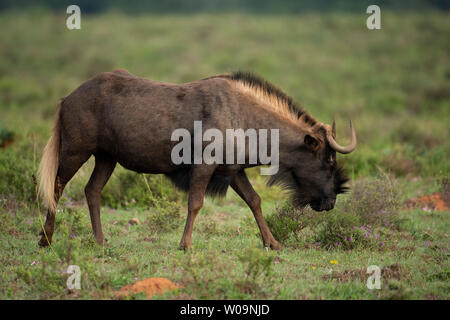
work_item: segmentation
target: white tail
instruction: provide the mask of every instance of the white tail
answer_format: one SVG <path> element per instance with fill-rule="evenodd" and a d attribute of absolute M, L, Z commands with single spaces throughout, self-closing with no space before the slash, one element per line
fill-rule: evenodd
<path fill-rule="evenodd" d="M 39 167 L 38 176 L 39 174 L 39 195 L 46 201 L 49 211 L 56 212 L 55 184 L 59 163 L 60 139 L 60 125 L 59 120 L 60 106 L 59 104 L 57 111 L 51 136 L 43 152 L 43 155 Z"/>

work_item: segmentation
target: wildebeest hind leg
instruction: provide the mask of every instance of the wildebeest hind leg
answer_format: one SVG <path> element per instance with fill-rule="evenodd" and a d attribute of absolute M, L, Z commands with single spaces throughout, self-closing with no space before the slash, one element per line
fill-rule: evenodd
<path fill-rule="evenodd" d="M 232 181 L 231 186 L 237 193 L 247 204 L 249 206 L 253 213 L 261 234 L 264 246 L 269 247 L 275 250 L 279 250 L 280 246 L 271 233 L 262 214 L 261 205 L 261 199 L 253 188 L 244 171 L 240 171 L 234 178 L 233 183 Z"/>
<path fill-rule="evenodd" d="M 116 164 L 116 160 L 105 154 L 95 154 L 95 167 L 88 183 L 85 188 L 85 193 L 89 207 L 91 222 L 95 239 L 96 239 L 97 243 L 102 244 L 104 239 L 102 229 L 100 217 L 100 204 L 101 192 L 114 170 Z"/>
<path fill-rule="evenodd" d="M 70 156 L 66 156 L 63 154 L 60 159 L 59 164 L 58 171 L 55 183 L 55 199 L 57 204 L 66 185 L 72 178 L 79 169 L 89 157 L 89 154 L 82 155 Z M 40 235 L 42 236 L 38 243 L 39 245 L 44 247 L 49 245 L 52 241 L 52 236 L 54 232 L 55 226 L 55 217 L 56 213 L 49 209 L 47 213 L 46 221 L 44 226 L 45 234 L 41 229 Z"/>
<path fill-rule="evenodd" d="M 39 231 L 41 232 L 38 234 L 42 236 L 38 243 L 40 247 L 45 247 L 51 244 L 54 231 L 55 227 L 55 218 L 56 212 L 51 211 L 53 210 L 48 209 L 47 212 L 46 220 L 44 226 L 44 230 Z M 65 185 L 61 184 L 61 180 L 59 176 L 56 178 L 55 187 L 55 195 L 56 203 L 58 203 L 60 197 L 65 186 Z"/>

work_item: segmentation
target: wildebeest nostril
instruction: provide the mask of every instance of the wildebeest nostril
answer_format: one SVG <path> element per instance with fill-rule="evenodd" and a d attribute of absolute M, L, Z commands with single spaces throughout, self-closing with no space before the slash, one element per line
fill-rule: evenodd
<path fill-rule="evenodd" d="M 321 199 L 319 207 L 319 211 L 325 211 L 323 210 L 329 211 L 333 209 L 334 208 L 335 200 L 336 199 Z"/>
<path fill-rule="evenodd" d="M 335 199 L 330 199 L 327 203 L 326 210 L 329 211 L 333 209 L 335 204 Z"/>

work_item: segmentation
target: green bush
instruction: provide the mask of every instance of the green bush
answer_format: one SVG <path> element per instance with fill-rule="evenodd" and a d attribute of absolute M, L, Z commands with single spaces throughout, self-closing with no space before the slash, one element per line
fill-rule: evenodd
<path fill-rule="evenodd" d="M 345 212 L 337 212 L 335 211 L 323 217 L 323 221 L 316 230 L 316 234 L 313 239 L 315 244 L 323 248 L 330 249 L 340 248 L 341 249 L 348 250 L 353 249 L 359 246 L 365 247 L 369 247 L 372 243 L 371 235 L 372 231 L 370 227 L 366 225 L 362 225 L 362 220 L 360 216 Z"/>
<path fill-rule="evenodd" d="M 0 148 L 5 147 L 8 143 L 12 141 L 14 137 L 14 132 L 5 128 L 1 127 L 0 128 Z"/>
<path fill-rule="evenodd" d="M 349 197 L 343 201 L 342 206 L 339 207 L 340 211 L 349 213 L 360 217 L 362 223 L 373 226 L 385 227 L 394 226 L 398 227 L 400 221 L 398 213 L 401 206 L 401 199 L 398 186 L 395 180 L 385 174 L 380 172 L 375 179 L 365 179 L 356 181 L 353 185 L 351 193 Z"/>
<path fill-rule="evenodd" d="M 14 147 L 4 149 L 0 149 L 0 195 L 7 196 L 13 196 L 16 200 L 34 203 L 36 196 L 35 185 L 34 185 L 32 176 L 36 171 L 36 166 L 33 161 L 34 157 L 33 152 L 33 146 L 24 140 L 15 144 Z"/>
<path fill-rule="evenodd" d="M 170 201 L 176 201 L 180 198 L 180 194 L 166 178 L 161 175 L 160 176 L 150 175 L 148 176 L 131 171 L 122 168 L 118 168 L 117 172 L 112 176 L 102 193 L 102 204 L 106 205 L 112 208 L 129 207 L 137 206 L 142 207 L 149 207 L 154 205 L 155 200 L 164 197 Z"/>
<path fill-rule="evenodd" d="M 297 241 L 299 241 L 299 233 L 305 228 L 311 225 L 311 221 L 315 219 L 314 213 L 310 208 L 300 209 L 293 207 L 290 203 L 286 202 L 274 210 L 276 210 L 275 214 L 269 215 L 266 219 L 269 228 L 276 239 L 282 243 L 287 244 L 292 237 Z"/>
<path fill-rule="evenodd" d="M 276 239 L 285 245 L 297 246 L 317 246 L 328 249 L 338 248 L 346 250 L 355 248 L 359 246 L 367 247 L 384 246 L 384 241 L 393 229 L 399 229 L 401 221 L 397 213 L 400 208 L 400 197 L 396 183 L 386 175 L 380 173 L 377 178 L 372 180 L 361 180 L 354 183 L 351 193 L 339 203 L 333 211 L 326 213 L 318 213 L 309 208 L 297 209 L 288 203 L 276 208 L 274 213 L 267 218 L 268 225 Z"/>
<path fill-rule="evenodd" d="M 162 233 L 177 229 L 181 224 L 183 218 L 180 212 L 181 207 L 179 203 L 174 201 L 168 200 L 164 195 L 160 198 L 154 198 L 152 201 L 152 213 L 150 217 L 146 220 L 146 224 L 150 230 L 155 232 Z"/>
<path fill-rule="evenodd" d="M 265 290 L 272 287 L 274 283 L 273 272 L 273 264 L 274 256 L 273 252 L 266 252 L 260 249 L 250 248 L 238 256 L 239 261 L 244 265 L 244 277 L 236 281 L 236 285 L 245 293 L 248 293 L 253 295 L 265 296 Z"/>
<path fill-rule="evenodd" d="M 389 236 L 393 229 L 399 229 L 401 221 L 398 214 L 400 207 L 400 195 L 395 181 L 385 174 L 379 173 L 378 177 L 372 180 L 360 180 L 355 183 L 349 196 L 332 212 L 323 216 L 324 217 L 317 230 L 316 243 L 322 247 L 329 249 L 338 247 L 342 249 L 352 249 L 358 246 L 369 247 L 384 246 L 384 240 Z"/>

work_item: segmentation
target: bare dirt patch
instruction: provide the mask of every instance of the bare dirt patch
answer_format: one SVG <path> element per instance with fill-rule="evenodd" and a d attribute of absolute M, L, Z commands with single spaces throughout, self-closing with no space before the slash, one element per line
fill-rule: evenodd
<path fill-rule="evenodd" d="M 402 280 L 410 277 L 410 275 L 405 266 L 396 263 L 390 266 L 383 267 L 382 270 L 381 274 L 383 278 L 387 279 L 391 279 Z"/>
<path fill-rule="evenodd" d="M 330 274 L 321 276 L 321 280 L 327 280 L 334 279 L 340 282 L 357 281 L 364 281 L 370 276 L 366 272 L 366 268 L 361 268 L 354 270 L 334 271 Z M 404 266 L 395 263 L 395 264 L 388 266 L 383 267 L 381 270 L 381 275 L 382 279 L 392 279 L 401 280 L 409 277 L 409 274 Z"/>
<path fill-rule="evenodd" d="M 129 296 L 130 294 L 134 294 L 142 292 L 146 294 L 147 298 L 151 298 L 153 295 L 162 294 L 168 291 L 172 291 L 180 287 L 176 285 L 171 281 L 167 279 L 163 278 L 155 277 L 151 277 L 153 278 L 148 278 L 137 282 L 133 284 L 127 285 L 123 287 L 114 294 L 119 298 L 121 297 L 123 298 Z"/>
<path fill-rule="evenodd" d="M 9 235 L 14 236 L 12 237 L 18 238 L 20 234 L 20 232 L 15 228 L 13 227 L 8 230 Z"/>
<path fill-rule="evenodd" d="M 404 203 L 403 208 L 406 209 L 411 209 L 419 207 L 423 208 L 426 211 L 430 210 L 439 211 L 450 211 L 450 203 L 448 203 L 448 197 L 445 196 L 444 192 L 439 192 L 433 194 L 415 198 L 409 199 Z"/>

